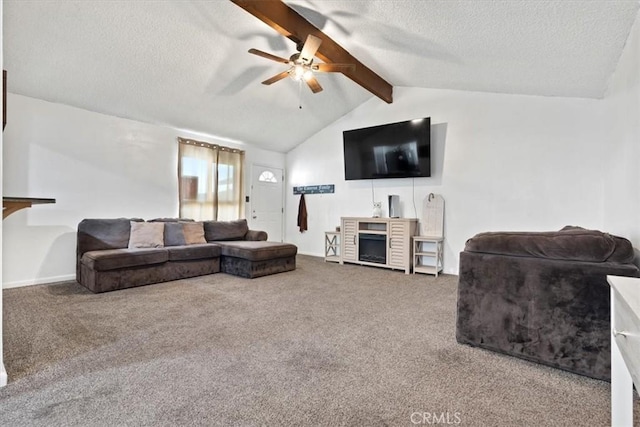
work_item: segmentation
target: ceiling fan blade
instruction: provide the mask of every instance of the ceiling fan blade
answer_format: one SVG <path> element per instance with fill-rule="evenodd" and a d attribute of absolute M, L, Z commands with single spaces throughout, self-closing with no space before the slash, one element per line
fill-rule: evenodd
<path fill-rule="evenodd" d="M 309 64 L 312 60 L 318 50 L 320 45 L 323 41 L 321 39 L 313 35 L 309 34 L 302 49 L 300 54 L 300 58 L 305 64 Z"/>
<path fill-rule="evenodd" d="M 311 67 L 314 71 L 325 72 L 336 72 L 351 71 L 355 71 L 356 66 L 353 64 L 349 64 L 327 63 L 321 63 L 317 64 L 313 64 Z"/>
<path fill-rule="evenodd" d="M 289 76 L 289 70 L 287 70 L 272 77 L 262 82 L 262 84 L 266 85 L 270 85 Z"/>
<path fill-rule="evenodd" d="M 266 52 L 251 48 L 248 52 L 255 55 L 278 62 L 282 63 L 289 64 L 289 60 L 284 58 L 279 57 Z"/>
<path fill-rule="evenodd" d="M 309 87 L 312 91 L 313 93 L 317 93 L 322 91 L 323 89 L 315 77 L 312 76 L 307 79 L 305 79 L 306 82 Z"/>

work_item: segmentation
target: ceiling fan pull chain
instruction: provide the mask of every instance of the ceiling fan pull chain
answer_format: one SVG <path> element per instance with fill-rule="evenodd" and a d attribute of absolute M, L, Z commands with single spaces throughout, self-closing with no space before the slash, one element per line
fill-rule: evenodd
<path fill-rule="evenodd" d="M 302 109 L 301 101 L 302 85 L 302 80 L 301 78 L 298 82 L 299 90 L 299 109 Z"/>

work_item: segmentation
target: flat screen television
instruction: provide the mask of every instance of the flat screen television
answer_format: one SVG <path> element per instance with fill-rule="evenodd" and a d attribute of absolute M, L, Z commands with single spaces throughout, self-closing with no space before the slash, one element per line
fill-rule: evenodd
<path fill-rule="evenodd" d="M 430 130 L 430 117 L 357 129 L 343 131 L 345 180 L 417 177 L 431 177 Z"/>

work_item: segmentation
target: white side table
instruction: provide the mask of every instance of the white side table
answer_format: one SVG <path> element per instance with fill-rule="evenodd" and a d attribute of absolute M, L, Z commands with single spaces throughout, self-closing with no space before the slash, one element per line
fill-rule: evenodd
<path fill-rule="evenodd" d="M 325 262 L 340 262 L 340 232 L 330 231 L 325 233 Z"/>
<path fill-rule="evenodd" d="M 413 273 L 419 273 L 432 274 L 436 276 L 443 270 L 443 237 L 431 236 L 412 236 L 413 246 Z"/>
<path fill-rule="evenodd" d="M 611 418 L 612 426 L 619 427 L 633 427 L 633 383 L 640 389 L 640 279 L 636 278 L 616 276 L 606 276 L 611 286 L 611 324 L 612 328 L 611 351 Z"/>

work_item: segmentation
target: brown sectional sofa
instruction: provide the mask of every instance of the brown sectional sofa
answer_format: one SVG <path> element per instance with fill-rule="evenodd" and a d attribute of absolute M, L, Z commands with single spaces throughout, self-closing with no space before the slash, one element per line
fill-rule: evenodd
<path fill-rule="evenodd" d="M 297 247 L 286 243 L 267 242 L 267 234 L 262 231 L 249 230 L 246 220 L 230 221 L 203 221 L 206 243 L 194 244 L 185 244 L 175 232 L 178 219 L 159 219 L 151 221 L 165 222 L 164 247 L 138 248 L 129 248 L 131 222 L 145 222 L 138 218 L 119 218 L 115 219 L 85 219 L 78 224 L 76 276 L 78 282 L 93 292 L 102 292 L 222 272 L 250 278 L 287 271 L 294 270 Z"/>

